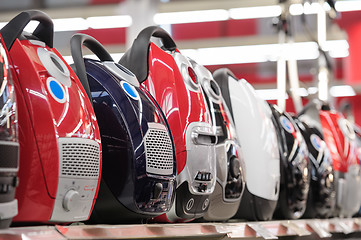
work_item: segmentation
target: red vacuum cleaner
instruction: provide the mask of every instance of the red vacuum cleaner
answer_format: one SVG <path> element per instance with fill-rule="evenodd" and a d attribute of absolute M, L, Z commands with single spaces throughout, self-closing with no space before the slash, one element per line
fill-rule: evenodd
<path fill-rule="evenodd" d="M 17 177 L 19 161 L 18 125 L 17 124 L 17 113 L 15 93 L 13 82 L 13 75 L 10 70 L 8 53 L 5 47 L 2 37 L 0 37 L 0 107 L 1 111 L 0 118 L 0 150 L 1 154 L 0 169 L 0 184 L 1 188 L 0 195 L 0 228 L 6 228 L 10 226 L 12 219 L 18 212 L 17 201 L 15 198 L 15 191 L 18 181 Z"/>
<path fill-rule="evenodd" d="M 336 186 L 336 210 L 335 215 L 338 215 L 342 217 L 349 217 L 358 212 L 361 202 L 361 188 L 360 165 L 357 155 L 357 148 L 355 140 L 355 131 L 349 121 L 336 111 L 330 108 L 330 106 L 318 100 L 314 100 L 307 105 L 305 107 L 299 114 L 301 120 L 305 121 L 309 126 L 316 127 L 323 135 L 327 146 L 330 151 L 334 170 L 334 179 Z"/>
<path fill-rule="evenodd" d="M 200 84 L 189 60 L 181 54 L 173 40 L 166 31 L 158 27 L 148 27 L 141 31 L 133 43 L 132 47 L 123 56 L 119 63 L 127 68 L 136 75 L 139 82 L 149 91 L 159 104 L 165 115 L 168 122 L 174 139 L 177 161 L 177 183 L 175 203 L 169 212 L 160 216 L 155 220 L 168 222 L 185 221 L 202 217 L 209 207 L 209 197 L 215 188 L 216 176 L 216 166 L 215 149 L 216 137 L 211 124 L 211 120 Z M 159 38 L 162 42 L 161 48 L 151 41 L 151 37 Z"/>
<path fill-rule="evenodd" d="M 73 71 L 53 46 L 53 24 L 51 20 L 45 13 L 38 11 L 25 11 L 16 16 L 0 31 L 9 52 L 16 78 L 14 78 L 14 85 L 17 98 L 17 106 L 19 117 L 20 164 L 19 175 L 19 185 L 16 191 L 16 197 L 18 201 L 19 214 L 14 218 L 14 222 L 30 223 L 35 222 L 70 222 L 88 220 L 97 195 L 101 169 L 101 147 L 99 130 L 93 109 L 84 89 Z M 23 31 L 24 27 L 32 20 L 37 20 L 39 24 L 32 34 Z"/>

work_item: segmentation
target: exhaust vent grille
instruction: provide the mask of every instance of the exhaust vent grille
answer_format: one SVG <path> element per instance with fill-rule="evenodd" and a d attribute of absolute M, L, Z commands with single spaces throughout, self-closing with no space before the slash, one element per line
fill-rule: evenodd
<path fill-rule="evenodd" d="M 73 138 L 59 138 L 60 162 L 61 162 L 60 169 L 60 176 L 65 177 L 91 178 L 98 178 L 99 174 L 100 166 L 100 149 L 99 145 L 96 141 L 87 139 Z"/>
<path fill-rule="evenodd" d="M 153 123 L 149 124 L 149 128 L 147 132 L 145 137 L 146 159 L 146 171 L 149 173 L 161 175 L 169 175 L 173 174 L 173 166 L 174 162 L 173 155 L 173 148 L 171 139 L 166 129 L 162 124 Z"/>

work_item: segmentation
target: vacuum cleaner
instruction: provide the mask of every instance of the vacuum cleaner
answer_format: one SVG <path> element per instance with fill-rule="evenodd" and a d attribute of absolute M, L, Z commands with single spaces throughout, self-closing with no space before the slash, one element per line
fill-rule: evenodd
<path fill-rule="evenodd" d="M 281 163 L 280 167 L 281 175 L 280 193 L 277 207 L 274 216 L 278 218 L 287 219 L 298 219 L 302 217 L 305 211 L 310 183 L 311 169 L 309 164 L 308 151 L 305 140 L 297 125 L 291 116 L 291 115 L 286 112 L 282 111 L 275 105 L 270 105 L 272 110 L 275 128 L 276 128 L 277 132 L 280 154 Z"/>
<path fill-rule="evenodd" d="M 215 144 L 217 139 L 212 127 L 211 120 L 200 84 L 192 66 L 186 57 L 181 54 L 173 40 L 166 31 L 159 27 L 152 26 L 144 29 L 140 32 L 129 50 L 124 54 L 119 63 L 135 74 L 138 80 L 151 94 L 157 101 L 164 113 L 168 122 L 174 139 L 177 161 L 177 182 L 175 203 L 169 212 L 158 217 L 154 220 L 165 222 L 187 221 L 197 218 L 202 217 L 209 207 L 209 197 L 214 191 L 216 179 L 216 171 Z M 152 36 L 159 39 L 158 45 L 151 41 Z"/>
<path fill-rule="evenodd" d="M 299 114 L 299 118 L 309 125 L 316 128 L 323 136 L 331 155 L 334 172 L 334 179 L 336 190 L 336 206 L 334 216 L 346 217 L 350 217 L 359 211 L 361 200 L 361 188 L 360 165 L 357 156 L 357 149 L 355 139 L 355 133 L 352 125 L 341 114 L 334 110 L 327 104 L 325 104 L 319 100 L 315 99 L 305 106 L 303 110 Z"/>
<path fill-rule="evenodd" d="M 13 217 L 17 215 L 18 209 L 17 201 L 15 198 L 15 192 L 18 182 L 17 176 L 19 165 L 19 150 L 17 116 L 17 112 L 15 92 L 13 80 L 13 74 L 11 73 L 8 53 L 1 36 L 0 37 L 0 107 L 1 111 L 0 118 L 0 147 L 1 151 L 0 172 L 0 184 L 1 188 L 0 193 L 0 228 L 6 228 L 10 226 Z"/>
<path fill-rule="evenodd" d="M 332 159 L 328 148 L 327 147 L 322 134 L 317 128 L 309 126 L 304 122 L 295 117 L 294 119 L 306 142 L 309 154 L 308 156 L 311 166 L 311 177 L 310 188 L 307 200 L 307 206 L 303 218 L 327 218 L 332 216 L 336 202 L 336 194 L 334 176 L 334 172 L 332 164 Z"/>
<path fill-rule="evenodd" d="M 74 222 L 88 219 L 96 199 L 100 180 L 101 162 L 101 150 L 100 135 L 95 115 L 91 103 L 86 97 L 86 93 L 75 74 L 53 46 L 53 24 L 50 18 L 44 13 L 40 11 L 24 11 L 14 18 L 0 30 L 6 47 L 9 52 L 15 74 L 14 85 L 17 100 L 20 152 L 19 185 L 16 190 L 19 213 L 12 221 L 23 224 L 31 224 L 35 222 Z M 32 20 L 36 20 L 40 23 L 32 33 L 27 33 L 22 30 Z"/>
<path fill-rule="evenodd" d="M 204 92 L 207 103 L 218 140 L 216 145 L 217 175 L 215 190 L 210 197 L 210 205 L 203 219 L 209 221 L 224 221 L 229 219 L 235 215 L 239 207 L 245 184 L 245 168 L 241 146 L 239 145 L 234 124 L 229 111 L 222 96 L 220 88 L 213 78 L 211 72 L 203 66 L 191 60 L 192 65 Z"/>
<path fill-rule="evenodd" d="M 103 162 L 102 167 L 102 178 L 97 201 L 90 219 L 91 223 L 108 223 L 135 222 L 160 215 L 169 211 L 174 201 L 176 173 L 176 158 L 173 140 L 168 124 L 163 113 L 156 102 L 146 90 L 138 81 L 135 75 L 123 66 L 114 62 L 111 56 L 97 40 L 87 35 L 77 34 L 71 38 L 71 50 L 77 75 L 82 83 L 92 101 L 101 133 Z M 83 58 L 82 49 L 83 45 L 90 49 L 100 60 L 95 60 Z"/>
<path fill-rule="evenodd" d="M 256 94 L 253 87 L 244 79 L 238 80 L 229 69 L 222 68 L 217 70 L 213 74 L 214 80 L 219 84 L 223 97 L 230 111 L 234 121 L 239 141 L 242 147 L 246 170 L 246 186 L 239 209 L 234 217 L 239 219 L 256 220 L 270 220 L 276 207 L 280 189 L 280 159 L 277 139 L 276 130 L 272 121 L 272 112 L 268 104 Z"/>

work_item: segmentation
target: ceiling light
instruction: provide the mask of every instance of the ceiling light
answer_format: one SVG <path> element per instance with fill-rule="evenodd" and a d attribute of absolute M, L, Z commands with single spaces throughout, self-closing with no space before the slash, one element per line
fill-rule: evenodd
<path fill-rule="evenodd" d="M 317 44 L 313 42 L 301 42 L 303 43 L 281 44 L 250 45 L 244 46 L 221 47 L 211 48 L 205 48 L 181 50 L 181 52 L 203 65 L 216 65 L 227 64 L 250 63 L 273 61 L 277 61 L 282 52 L 287 55 L 283 57 L 287 59 L 295 58 L 297 60 L 301 60 L 316 59 L 319 55 Z"/>
<path fill-rule="evenodd" d="M 131 16 L 127 15 L 120 15 L 118 16 L 106 16 L 88 17 L 86 20 L 90 28 L 97 29 L 116 28 L 121 28 L 128 27 L 132 25 L 132 20 Z"/>
<path fill-rule="evenodd" d="M 229 19 L 229 15 L 227 10 L 221 9 L 217 9 L 213 10 L 191 11 L 178 12 L 160 13 L 155 14 L 154 17 L 154 21 L 157 25 L 168 24 L 188 23 L 197 22 L 223 21 Z"/>
<path fill-rule="evenodd" d="M 278 5 L 274 5 L 270 6 L 251 7 L 235 8 L 229 9 L 229 13 L 231 18 L 234 19 L 249 19 L 258 18 L 275 17 L 279 16 L 282 12 L 282 8 Z"/>
<path fill-rule="evenodd" d="M 88 25 L 87 21 L 83 18 L 64 18 L 60 19 L 53 19 L 54 27 L 54 31 L 58 32 L 61 31 L 76 31 L 88 29 L 89 26 Z"/>
<path fill-rule="evenodd" d="M 359 0 L 350 1 L 352 0 L 348 1 L 337 1 L 335 4 L 336 11 L 341 12 L 353 11 L 357 11 L 361 10 L 361 1 Z"/>
<path fill-rule="evenodd" d="M 276 89 L 257 89 L 256 92 L 259 97 L 265 100 L 277 100 L 280 95 L 284 94 L 285 99 L 289 99 L 287 98 L 289 97 L 287 93 L 282 93 L 280 90 Z"/>
<path fill-rule="evenodd" d="M 110 54 L 112 58 L 114 61 L 115 62 L 119 62 L 119 61 L 124 54 L 125 53 L 113 53 L 111 54 Z M 64 59 L 69 65 L 74 63 L 72 56 L 63 56 Z M 84 58 L 94 59 L 95 60 L 99 60 L 99 58 L 94 54 L 90 54 L 88 55 L 84 55 Z"/>
<path fill-rule="evenodd" d="M 351 86 L 347 85 L 341 85 L 337 86 L 334 86 L 330 88 L 330 94 L 334 97 L 342 97 L 351 96 L 355 96 L 356 94 L 354 90 Z"/>

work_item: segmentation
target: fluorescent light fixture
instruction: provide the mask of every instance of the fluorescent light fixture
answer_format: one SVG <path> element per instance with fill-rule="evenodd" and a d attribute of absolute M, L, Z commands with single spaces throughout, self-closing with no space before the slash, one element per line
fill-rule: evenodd
<path fill-rule="evenodd" d="M 212 10 L 192 11 L 176 12 L 162 13 L 158 13 L 154 15 L 154 22 L 159 25 L 166 24 L 190 23 L 199 22 L 222 21 L 229 19 L 229 15 L 227 10 L 221 9 L 216 9 Z"/>
<path fill-rule="evenodd" d="M 284 45 L 276 44 L 255 45 L 239 46 L 195 49 L 181 50 L 181 52 L 203 65 L 235 64 L 240 63 L 251 63 L 273 61 L 277 61 L 283 51 L 285 59 L 289 59 L 293 58 L 297 60 L 301 60 L 316 59 L 319 55 L 317 44 L 313 42 L 301 42 L 303 43 L 282 44 Z"/>
<path fill-rule="evenodd" d="M 279 89 L 257 89 L 256 92 L 259 97 L 265 100 L 277 100 L 279 95 L 282 94 Z M 287 98 L 289 97 L 287 93 L 285 93 L 285 99 L 289 99 Z"/>
<path fill-rule="evenodd" d="M 294 4 L 290 5 L 289 10 L 291 15 L 312 14 L 317 14 L 320 8 L 320 4 L 318 2 L 308 3 L 310 2 L 306 2 L 303 4 Z M 331 9 L 329 5 L 326 3 L 324 3 L 323 8 L 325 11 L 329 11 Z"/>
<path fill-rule="evenodd" d="M 289 11 L 291 15 L 300 15 L 304 13 L 304 9 L 303 4 L 292 4 L 291 6 L 290 4 Z"/>
<path fill-rule="evenodd" d="M 351 96 L 355 96 L 356 94 L 354 90 L 351 86 L 347 85 L 341 85 L 337 86 L 334 86 L 330 88 L 330 94 L 334 97 L 340 97 Z"/>
<path fill-rule="evenodd" d="M 329 55 L 333 58 L 340 58 L 347 57 L 349 54 L 349 50 L 348 52 L 349 46 L 347 40 L 329 40 L 324 43 L 323 48 L 324 51 L 328 51 Z"/>
<path fill-rule="evenodd" d="M 347 85 L 340 85 L 338 86 L 334 86 L 330 88 L 330 94 L 334 97 L 338 97 L 355 96 L 356 94 L 354 90 L 351 86 Z M 265 100 L 277 100 L 280 93 L 280 90 L 276 89 L 259 89 L 255 90 L 258 96 Z M 319 91 L 317 87 L 311 87 L 306 90 L 305 88 L 300 88 L 296 91 L 302 95 L 300 96 L 306 96 L 309 94 L 315 94 Z M 288 94 L 285 94 L 285 99 L 289 98 Z"/>
<path fill-rule="evenodd" d="M 127 15 L 121 15 L 117 16 L 106 16 L 88 17 L 86 20 L 89 25 L 90 28 L 97 29 L 116 28 L 121 28 L 128 27 L 132 25 L 132 20 L 131 16 Z"/>
<path fill-rule="evenodd" d="M 114 61 L 115 62 L 119 62 L 119 61 L 124 54 L 125 53 L 114 53 L 110 54 Z M 64 60 L 69 64 L 73 64 L 74 62 L 72 56 L 63 56 Z M 90 54 L 88 55 L 84 55 L 84 58 L 94 59 L 95 60 L 99 60 L 99 58 L 94 54 Z"/>
<path fill-rule="evenodd" d="M 306 88 L 299 88 L 295 90 L 295 93 L 299 96 L 304 97 L 308 96 L 308 92 Z M 290 90 L 293 91 L 292 87 Z"/>
<path fill-rule="evenodd" d="M 361 10 L 361 1 L 359 0 L 355 0 L 351 1 L 351 0 L 349 1 L 337 1 L 335 4 L 336 11 L 340 12 L 355 11 Z"/>
<path fill-rule="evenodd" d="M 279 16 L 282 12 L 282 10 L 281 6 L 277 5 L 272 5 L 270 6 L 249 7 L 237 8 L 235 8 L 229 9 L 229 14 L 232 19 L 247 19 L 260 18 L 275 17 Z"/>
<path fill-rule="evenodd" d="M 58 32 L 61 31 L 76 31 L 88 29 L 89 26 L 88 25 L 87 21 L 83 18 L 65 18 L 61 19 L 53 19 L 54 27 L 54 31 Z"/>
<path fill-rule="evenodd" d="M 309 95 L 312 95 L 318 93 L 318 88 L 316 87 L 309 87 L 307 90 Z"/>

